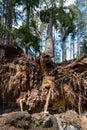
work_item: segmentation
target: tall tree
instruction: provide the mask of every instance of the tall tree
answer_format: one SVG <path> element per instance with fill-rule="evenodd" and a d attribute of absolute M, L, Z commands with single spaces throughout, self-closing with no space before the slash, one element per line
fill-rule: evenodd
<path fill-rule="evenodd" d="M 75 57 L 75 45 L 74 40 L 75 36 L 74 31 L 71 35 L 70 48 L 70 59 L 74 59 Z"/>
<path fill-rule="evenodd" d="M 53 60 L 54 56 L 54 43 L 52 35 L 53 37 L 52 32 L 52 30 L 54 22 L 53 23 L 54 15 L 53 15 L 55 3 L 53 0 L 47 1 L 45 0 L 46 8 L 46 9 L 41 10 L 40 13 L 40 18 L 43 23 L 47 23 L 47 33 L 45 47 L 45 53 L 51 56 Z"/>
<path fill-rule="evenodd" d="M 65 61 L 66 59 L 66 45 L 65 41 L 68 35 L 73 32 L 73 31 L 75 27 L 73 22 L 74 16 L 73 18 L 73 14 L 70 8 L 71 7 L 68 7 L 64 6 L 63 0 L 61 0 L 61 3 L 59 7 L 58 12 L 59 12 L 57 18 L 59 22 L 60 29 L 62 42 L 62 61 Z"/>
<path fill-rule="evenodd" d="M 25 50 L 27 54 L 31 53 L 35 53 L 36 54 L 39 50 L 39 41 L 38 28 L 36 24 L 37 24 L 37 15 L 36 17 L 37 11 L 35 10 L 38 6 L 39 2 L 39 0 L 31 1 L 33 0 L 27 0 L 23 2 L 23 5 L 24 15 L 25 13 L 24 17 L 25 17 L 24 21 L 21 26 L 17 29 L 14 30 L 13 33 L 15 43 L 19 44 L 21 47 L 25 48 Z"/>
<path fill-rule="evenodd" d="M 65 41 L 68 35 L 72 32 L 73 32 L 74 28 L 73 19 L 73 15 L 69 7 L 66 7 L 64 4 L 65 1 L 64 0 L 60 0 L 59 6 L 56 6 L 56 2 L 58 1 L 52 2 L 54 1 L 50 1 L 52 5 L 47 7 L 47 9 L 45 10 L 41 10 L 41 16 L 40 14 L 41 18 L 40 16 L 42 22 L 49 23 L 47 24 L 51 26 L 48 26 L 48 29 L 47 33 L 46 46 L 46 50 L 45 52 L 51 56 L 53 56 L 54 52 L 54 43 L 52 39 L 52 29 L 53 25 L 57 30 L 58 28 L 56 27 L 60 27 L 61 36 L 62 42 L 62 60 L 64 61 L 66 58 L 66 46 Z M 46 4 L 48 3 L 45 4 L 47 5 L 50 3 Z M 48 36 L 48 31 L 49 33 L 49 34 Z"/>
<path fill-rule="evenodd" d="M 2 43 L 0 44 L 5 43 L 6 35 L 6 2 L 7 1 L 3 0 L 0 2 L 0 31 L 1 29 L 0 34 L 0 43 Z"/>
<path fill-rule="evenodd" d="M 15 7 L 16 3 L 20 0 L 12 0 L 14 1 L 8 0 L 2 0 L 1 5 L 1 9 L 2 7 L 1 11 L 1 15 L 2 29 L 3 29 L 2 33 L 3 31 L 2 36 L 2 43 L 6 43 L 5 44 L 7 43 L 8 44 L 12 42 L 12 37 L 11 32 L 13 28 L 12 29 L 13 24 L 13 21 L 17 21 L 15 20 L 16 16 L 15 18 L 16 14 L 15 11 Z"/>
<path fill-rule="evenodd" d="M 74 39 L 76 35 L 76 33 L 79 37 L 78 32 L 79 34 L 77 27 L 77 22 L 79 18 L 80 20 L 81 15 L 81 11 L 79 9 L 76 5 L 72 5 L 69 7 L 71 12 L 72 12 L 73 16 L 72 21 L 74 25 L 74 28 L 71 34 L 71 38 L 70 49 L 70 57 L 71 59 L 75 58 L 75 46 Z M 79 42 L 80 44 L 79 40 L 77 45 L 78 45 L 77 49 L 78 47 L 78 55 L 80 52 L 80 46 Z M 77 38 L 78 40 L 81 38 Z"/>
<path fill-rule="evenodd" d="M 87 1 L 83 0 L 84 1 L 77 0 L 76 3 L 77 8 L 79 8 L 80 12 L 79 14 L 78 12 L 77 18 L 77 22 L 76 20 L 77 24 L 77 57 L 80 53 L 81 39 L 84 39 L 81 37 L 83 37 L 82 33 L 83 35 L 85 31 L 83 31 L 84 29 L 83 30 L 84 26 L 84 23 L 85 21 L 83 17 L 84 16 L 84 12 L 86 12 L 86 10 L 84 10 L 86 6 L 84 6 L 84 3 L 87 2 Z M 87 21 L 86 20 L 86 22 L 87 22 Z"/>
<path fill-rule="evenodd" d="M 52 13 L 52 9 L 49 14 L 49 19 L 47 31 L 46 43 L 45 48 L 45 53 L 49 55 L 53 58 L 54 56 L 54 42 L 52 36 L 52 30 L 53 24 L 53 20 L 52 16 L 53 18 Z"/>
<path fill-rule="evenodd" d="M 83 53 L 87 54 L 87 36 L 86 38 L 83 42 L 81 50 L 81 53 Z"/>

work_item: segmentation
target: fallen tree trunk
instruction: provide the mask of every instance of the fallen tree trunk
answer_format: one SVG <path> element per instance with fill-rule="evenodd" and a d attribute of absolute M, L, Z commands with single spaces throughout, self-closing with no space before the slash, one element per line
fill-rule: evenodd
<path fill-rule="evenodd" d="M 76 59 L 72 60 L 73 61 L 68 61 L 65 63 L 58 64 L 54 63 L 48 55 L 42 54 L 35 60 L 31 60 L 23 51 L 20 47 L 16 46 L 5 45 L 1 45 L 0 48 L 4 50 L 4 56 L 0 56 L 0 69 L 1 67 L 0 74 L 0 94 L 1 92 L 0 99 L 0 105 L 1 105 L 3 109 L 11 107 L 15 108 L 18 104 L 19 105 L 21 109 L 21 111 L 27 109 L 32 112 L 39 112 L 44 111 L 44 112 L 48 111 L 53 112 L 59 112 L 66 111 L 66 109 L 73 109 L 79 112 L 80 113 L 84 110 L 86 109 L 87 101 L 87 55 L 82 55 Z"/>

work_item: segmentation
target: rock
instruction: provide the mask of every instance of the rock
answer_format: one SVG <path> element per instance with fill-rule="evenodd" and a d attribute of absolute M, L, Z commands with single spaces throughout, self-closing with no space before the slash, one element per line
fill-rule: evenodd
<path fill-rule="evenodd" d="M 48 128 L 53 126 L 53 123 L 50 117 L 47 117 L 43 122 L 43 126 L 44 128 Z"/>
<path fill-rule="evenodd" d="M 16 129 L 16 128 L 20 128 L 29 129 L 30 127 L 31 118 L 30 114 L 29 114 L 26 112 L 14 112 L 10 113 L 8 115 L 6 114 L 1 116 L 0 119 L 0 128 L 6 129 L 4 128 L 7 127 L 7 128 L 10 127 L 8 128 L 13 127 Z"/>
<path fill-rule="evenodd" d="M 44 114 L 42 121 L 43 119 L 42 127 L 44 128 L 48 128 L 53 126 L 53 121 L 52 123 L 51 115 L 47 114 L 45 116 Z"/>
<path fill-rule="evenodd" d="M 72 125 L 70 125 L 66 127 L 65 130 L 81 130 L 76 127 Z"/>
<path fill-rule="evenodd" d="M 87 130 L 87 118 L 72 111 L 68 111 L 64 113 L 58 114 L 55 115 L 55 114 L 52 115 L 48 113 L 47 114 L 42 112 L 40 113 L 29 114 L 28 112 L 23 112 L 18 111 L 14 112 L 7 113 L 0 115 L 0 130 L 63 130 L 61 129 L 66 130 Z M 63 127 L 58 127 L 61 126 Z"/>

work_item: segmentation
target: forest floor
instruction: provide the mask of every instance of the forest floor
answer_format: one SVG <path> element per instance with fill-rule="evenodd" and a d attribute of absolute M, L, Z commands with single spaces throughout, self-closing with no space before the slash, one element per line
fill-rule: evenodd
<path fill-rule="evenodd" d="M 50 130 L 87 130 L 87 55 L 85 54 L 80 55 L 77 59 L 72 60 L 63 62 L 58 64 L 53 62 L 49 56 L 44 54 L 40 54 L 40 56 L 35 59 L 31 59 L 25 54 L 21 48 L 15 45 L 14 46 L 10 45 L 0 45 L 0 50 L 4 50 L 3 54 L 0 58 L 0 109 L 0 130 L 41 130 L 45 129 Z"/>

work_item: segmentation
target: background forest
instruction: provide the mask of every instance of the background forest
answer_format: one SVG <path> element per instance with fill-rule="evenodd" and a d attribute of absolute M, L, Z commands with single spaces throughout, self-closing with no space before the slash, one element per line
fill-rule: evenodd
<path fill-rule="evenodd" d="M 75 58 L 81 53 L 87 53 L 87 1 L 85 0 L 77 0 L 72 4 L 67 4 L 71 2 L 68 0 L 0 0 L 0 44 L 16 44 L 23 48 L 27 54 L 28 55 L 35 58 L 39 53 L 44 51 L 45 53 L 50 55 L 53 59 L 55 62 L 59 62 Z"/>

